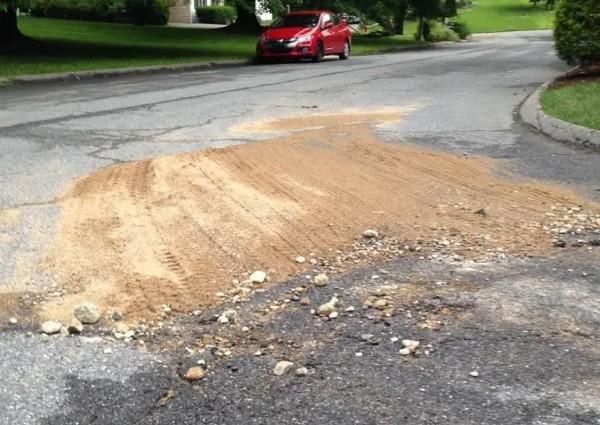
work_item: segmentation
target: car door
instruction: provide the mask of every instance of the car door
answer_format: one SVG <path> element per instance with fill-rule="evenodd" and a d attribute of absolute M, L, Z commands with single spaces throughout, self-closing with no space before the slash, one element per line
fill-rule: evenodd
<path fill-rule="evenodd" d="M 332 16 L 328 13 L 323 13 L 321 20 L 321 36 L 324 47 L 325 54 L 331 54 L 336 52 L 336 40 L 335 27 L 333 24 Z"/>
<path fill-rule="evenodd" d="M 345 35 L 345 26 L 343 21 L 340 15 L 334 14 L 332 17 L 333 23 L 334 25 L 332 29 L 334 34 L 335 42 L 335 50 L 334 48 L 335 53 L 339 53 L 344 51 Z"/>

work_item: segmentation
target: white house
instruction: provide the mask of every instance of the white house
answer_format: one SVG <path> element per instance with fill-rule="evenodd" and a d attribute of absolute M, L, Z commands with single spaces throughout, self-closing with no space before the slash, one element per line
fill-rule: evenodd
<path fill-rule="evenodd" d="M 194 23 L 198 22 L 195 10 L 197 7 L 216 6 L 221 6 L 225 4 L 225 0 L 173 0 L 174 5 L 170 7 L 170 14 L 169 23 Z M 259 17 L 263 20 L 271 20 L 271 14 L 260 14 Z M 260 0 L 257 4 L 257 10 L 259 7 Z"/>
<path fill-rule="evenodd" d="M 197 7 L 216 6 L 224 5 L 224 0 L 174 0 L 170 9 L 169 23 L 193 23 L 197 22 L 197 18 L 195 10 Z"/>

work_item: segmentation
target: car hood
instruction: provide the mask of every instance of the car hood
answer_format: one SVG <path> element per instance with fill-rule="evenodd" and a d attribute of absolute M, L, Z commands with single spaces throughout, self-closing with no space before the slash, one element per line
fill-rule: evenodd
<path fill-rule="evenodd" d="M 275 28 L 269 29 L 264 32 L 264 36 L 268 37 L 270 39 L 288 39 L 295 38 L 312 33 L 316 28 L 304 27 L 296 27 L 294 28 Z"/>

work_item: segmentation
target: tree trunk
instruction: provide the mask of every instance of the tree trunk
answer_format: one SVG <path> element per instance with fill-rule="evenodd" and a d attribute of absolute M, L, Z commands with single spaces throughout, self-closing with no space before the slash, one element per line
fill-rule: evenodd
<path fill-rule="evenodd" d="M 423 28 L 424 18 L 423 16 L 419 16 L 418 32 L 419 36 L 419 41 L 423 41 Z"/>
<path fill-rule="evenodd" d="M 404 2 L 399 5 L 394 18 L 394 30 L 395 34 L 400 35 L 404 35 L 404 21 L 405 21 L 408 8 L 408 4 Z"/>
<path fill-rule="evenodd" d="M 18 29 L 16 12 L 15 7 L 9 6 L 7 10 L 0 12 L 0 46 L 5 46 L 21 40 L 24 38 L 19 29 Z"/>
<path fill-rule="evenodd" d="M 263 28 L 259 23 L 256 14 L 256 0 L 236 0 L 237 18 L 236 22 L 228 27 L 232 32 L 238 32 L 256 34 L 262 32 Z"/>

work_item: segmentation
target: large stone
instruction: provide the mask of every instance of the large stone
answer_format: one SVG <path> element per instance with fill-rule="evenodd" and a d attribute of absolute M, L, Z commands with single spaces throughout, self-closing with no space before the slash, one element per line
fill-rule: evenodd
<path fill-rule="evenodd" d="M 379 238 L 379 232 L 376 230 L 372 229 L 368 229 L 363 232 L 363 237 L 367 238 L 368 239 L 374 239 Z"/>
<path fill-rule="evenodd" d="M 187 381 L 192 382 L 202 380 L 205 376 L 205 372 L 203 368 L 201 367 L 195 366 L 197 367 L 193 367 L 189 368 L 184 377 Z"/>
<path fill-rule="evenodd" d="M 293 368 L 294 364 L 294 363 L 287 361 L 281 361 L 279 362 L 278 362 L 273 371 L 273 373 L 277 376 L 281 376 L 286 374 Z"/>
<path fill-rule="evenodd" d="M 77 319 L 83 324 L 92 324 L 96 323 L 100 320 L 101 314 L 99 308 L 94 304 L 90 302 L 84 302 L 76 307 L 74 310 L 74 314 Z"/>
<path fill-rule="evenodd" d="M 257 284 L 261 284 L 267 281 L 267 275 L 265 272 L 261 271 L 255 271 L 250 275 L 249 279 L 252 283 Z"/>
<path fill-rule="evenodd" d="M 336 307 L 339 301 L 337 297 L 334 296 L 330 301 L 319 306 L 318 310 L 317 310 L 319 315 L 323 316 L 327 316 L 327 317 L 336 311 Z"/>
<path fill-rule="evenodd" d="M 329 282 L 329 279 L 327 275 L 322 273 L 314 277 L 313 281 L 316 286 L 321 286 L 319 287 L 327 286 Z"/>
<path fill-rule="evenodd" d="M 46 321 L 41 324 L 41 331 L 46 334 L 54 334 L 59 333 L 62 327 L 62 324 L 58 322 L 54 321 Z"/>

